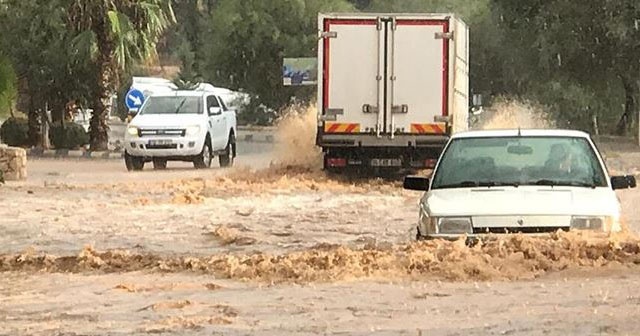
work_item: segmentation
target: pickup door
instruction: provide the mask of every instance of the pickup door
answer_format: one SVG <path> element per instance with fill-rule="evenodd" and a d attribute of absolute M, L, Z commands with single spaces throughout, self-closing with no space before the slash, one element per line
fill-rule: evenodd
<path fill-rule="evenodd" d="M 215 95 L 210 95 L 206 97 L 207 103 L 207 112 L 209 116 L 209 130 L 212 140 L 212 146 L 214 151 L 221 150 L 226 147 L 227 134 L 226 123 L 226 116 L 218 99 Z"/>

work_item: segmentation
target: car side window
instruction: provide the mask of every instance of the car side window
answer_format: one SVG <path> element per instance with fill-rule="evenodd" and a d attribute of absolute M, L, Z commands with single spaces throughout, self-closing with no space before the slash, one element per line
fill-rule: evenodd
<path fill-rule="evenodd" d="M 215 96 L 208 96 L 207 99 L 207 109 L 211 108 L 212 107 L 220 107 L 220 105 L 218 101 Z"/>
<path fill-rule="evenodd" d="M 226 111 L 228 110 L 228 108 L 225 103 L 224 100 L 218 97 L 219 100 L 223 110 Z"/>

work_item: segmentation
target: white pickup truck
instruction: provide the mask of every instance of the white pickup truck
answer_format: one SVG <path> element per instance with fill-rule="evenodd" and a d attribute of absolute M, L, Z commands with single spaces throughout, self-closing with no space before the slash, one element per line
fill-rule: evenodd
<path fill-rule="evenodd" d="M 196 168 L 206 168 L 210 167 L 213 157 L 218 155 L 220 167 L 226 167 L 231 166 L 236 155 L 236 115 L 235 110 L 228 108 L 223 100 L 213 92 L 205 90 L 176 90 L 171 92 L 164 92 L 152 95 L 146 99 L 139 112 L 129 123 L 125 136 L 125 163 L 128 170 L 142 170 L 146 162 L 153 162 L 154 169 L 165 169 L 169 160 L 193 162 Z"/>

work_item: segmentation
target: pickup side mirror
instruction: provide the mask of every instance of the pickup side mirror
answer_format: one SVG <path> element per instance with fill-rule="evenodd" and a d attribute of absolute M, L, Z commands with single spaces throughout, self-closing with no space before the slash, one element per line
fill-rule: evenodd
<path fill-rule="evenodd" d="M 406 176 L 404 179 L 403 184 L 403 188 L 408 190 L 423 191 L 428 191 L 429 189 L 429 178 L 417 176 Z"/>
<path fill-rule="evenodd" d="M 471 115 L 478 115 L 482 114 L 484 110 L 483 103 L 483 96 L 480 94 L 473 94 L 472 99 L 470 110 Z"/>
<path fill-rule="evenodd" d="M 472 103 L 473 107 L 479 107 L 483 106 L 483 98 L 482 94 L 473 94 L 472 99 Z"/>
<path fill-rule="evenodd" d="M 625 175 L 627 176 L 612 176 L 611 179 L 611 185 L 613 190 L 624 189 L 635 188 L 636 186 L 636 181 L 635 176 L 629 175 Z"/>
<path fill-rule="evenodd" d="M 214 115 L 218 115 L 221 114 L 222 110 L 221 107 L 209 107 L 209 111 L 208 112 L 210 116 Z"/>

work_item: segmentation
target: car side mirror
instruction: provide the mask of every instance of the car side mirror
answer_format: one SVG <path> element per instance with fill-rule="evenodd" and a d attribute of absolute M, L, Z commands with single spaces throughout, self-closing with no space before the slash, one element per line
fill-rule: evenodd
<path fill-rule="evenodd" d="M 613 190 L 624 189 L 635 188 L 636 186 L 636 181 L 635 176 L 629 175 L 625 175 L 627 176 L 612 176 L 611 179 L 611 185 Z"/>
<path fill-rule="evenodd" d="M 408 190 L 423 191 L 428 191 L 429 189 L 429 178 L 418 176 L 406 176 L 404 179 L 403 184 L 403 188 Z"/>
<path fill-rule="evenodd" d="M 217 115 L 221 114 L 222 111 L 221 107 L 209 107 L 209 115 Z"/>

